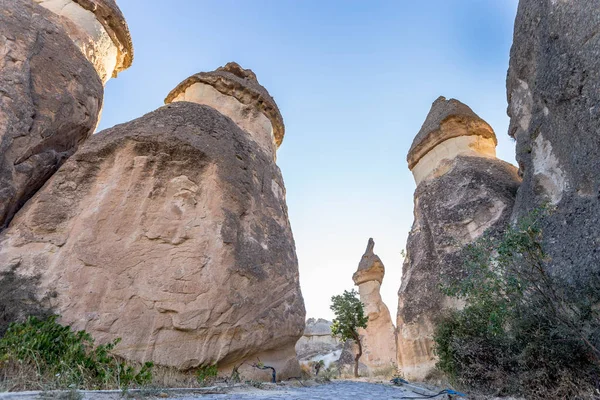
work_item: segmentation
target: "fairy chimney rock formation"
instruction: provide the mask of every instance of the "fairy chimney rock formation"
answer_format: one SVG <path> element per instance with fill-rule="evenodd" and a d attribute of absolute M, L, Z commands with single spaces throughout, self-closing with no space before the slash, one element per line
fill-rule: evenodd
<path fill-rule="evenodd" d="M 121 12 L 113 0 L 0 0 L 0 84 L 3 94 L 0 104 L 0 229 L 4 228 L 23 205 L 96 128 L 103 100 L 103 84 L 112 76 L 130 66 L 132 61 L 132 45 L 127 25 Z"/>
<path fill-rule="evenodd" d="M 415 138 L 409 151 L 407 160 L 417 185 L 425 179 L 444 173 L 445 161 L 451 160 L 460 155 L 495 158 L 496 154 L 497 139 L 492 128 L 483 120 L 476 115 L 469 107 L 457 100 L 453 99 L 447 100 L 443 97 L 439 97 L 433 104 L 430 112 L 425 122 Z"/>
<path fill-rule="evenodd" d="M 104 84 L 112 77 L 116 77 L 118 73 L 130 67 L 133 59 L 133 46 L 127 24 L 121 11 L 114 0 L 33 0 L 38 4 L 54 13 L 63 28 L 75 44 L 92 64 Z"/>
<path fill-rule="evenodd" d="M 395 330 L 389 310 L 381 298 L 380 289 L 385 272 L 384 266 L 381 260 L 373 251 L 375 243 L 371 237 L 368 242 L 367 248 L 353 277 L 354 282 L 359 288 L 360 298 L 365 307 L 365 313 L 368 317 L 367 329 L 360 329 L 360 333 L 363 346 L 363 355 L 360 360 L 373 372 L 378 369 L 388 368 L 394 365 L 396 361 L 396 345 Z"/>
<path fill-rule="evenodd" d="M 264 151 L 275 159 L 277 149 L 283 140 L 284 134 L 283 120 L 278 108 L 269 93 L 261 86 L 252 70 L 244 69 L 234 61 L 214 71 L 195 74 L 182 82 L 167 96 L 165 103 L 184 101 L 207 105 L 214 108 L 234 121 L 239 127 L 248 132 Z"/>
<path fill-rule="evenodd" d="M 127 359 L 177 368 L 182 371 L 216 363 L 222 374 L 245 362 L 239 371 L 244 377 L 269 380 L 270 372 L 249 367 L 259 361 L 276 368 L 279 379 L 300 375 L 294 346 L 305 330 L 305 311 L 300 286 L 294 240 L 288 218 L 282 175 L 273 158 L 249 133 L 215 108 L 191 102 L 174 102 L 137 119 L 91 136 L 14 218 L 10 226 L 0 234 L 0 288 L 19 284 L 13 299 L 0 306 L 16 320 L 36 306 L 39 314 L 50 311 L 61 314 L 61 322 L 89 332 L 100 342 L 123 338 L 116 351 Z M 257 91 L 255 80 L 248 86 Z"/>
<path fill-rule="evenodd" d="M 397 323 L 398 365 L 406 376 L 413 379 L 423 379 L 435 368 L 432 337 L 436 319 L 442 314 L 444 309 L 461 306 L 456 301 L 445 297 L 439 289 L 442 277 L 461 278 L 464 246 L 478 239 L 485 233 L 493 234 L 503 229 L 509 221 L 517 188 L 520 183 L 516 167 L 495 157 L 496 138 L 492 128 L 467 106 L 457 100 L 440 97 L 433 103 L 431 111 L 416 138 L 408 154 L 407 161 L 417 183 L 414 199 L 414 223 L 408 238 L 399 297 Z"/>

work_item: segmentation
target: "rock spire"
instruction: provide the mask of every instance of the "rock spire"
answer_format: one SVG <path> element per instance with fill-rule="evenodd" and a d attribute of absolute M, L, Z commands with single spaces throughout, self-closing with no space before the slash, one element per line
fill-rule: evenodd
<path fill-rule="evenodd" d="M 434 103 L 408 154 L 408 162 L 417 183 L 415 194 L 414 223 L 408 239 L 399 295 L 397 327 L 398 365 L 406 376 L 413 379 L 424 379 L 435 367 L 432 336 L 435 321 L 445 309 L 461 306 L 445 296 L 438 289 L 443 277 L 460 277 L 462 272 L 463 248 L 487 232 L 493 233 L 503 229 L 509 221 L 516 192 L 520 182 L 515 166 L 495 158 L 496 138 L 492 128 L 467 106 L 457 100 L 440 97 Z"/>
<path fill-rule="evenodd" d="M 249 367 L 258 360 L 276 368 L 279 379 L 300 375 L 294 347 L 304 330 L 305 312 L 299 281 L 297 256 L 286 207 L 283 178 L 271 155 L 231 117 L 210 106 L 182 101 L 168 104 L 137 119 L 96 134 L 83 144 L 16 216 L 8 229 L 0 234 L 0 276 L 12 273 L 14 284 L 36 276 L 20 299 L 4 305 L 17 318 L 35 300 L 41 312 L 50 309 L 62 316 L 61 322 L 89 332 L 100 342 L 123 338 L 116 351 L 128 360 L 145 361 L 182 370 L 215 364 L 223 374 L 247 360 L 238 372 L 247 377 L 270 380 L 270 373 Z"/>
<path fill-rule="evenodd" d="M 357 270 L 353 276 L 354 283 L 359 287 L 360 298 L 365 307 L 365 313 L 368 317 L 367 328 L 359 331 L 363 346 L 363 355 L 360 360 L 371 372 L 378 369 L 389 368 L 395 364 L 396 345 L 395 330 L 388 308 L 383 301 L 380 294 L 380 288 L 385 272 L 384 266 L 380 258 L 373 252 L 375 243 L 371 237 L 368 242 L 367 249 L 362 257 Z"/>

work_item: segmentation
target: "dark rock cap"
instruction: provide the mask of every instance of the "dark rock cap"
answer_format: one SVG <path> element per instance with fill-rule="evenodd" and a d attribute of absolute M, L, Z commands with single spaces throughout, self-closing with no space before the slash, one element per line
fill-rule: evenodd
<path fill-rule="evenodd" d="M 356 285 L 360 285 L 362 283 L 375 280 L 382 284 L 382 282 L 385 272 L 384 266 L 381 260 L 373 251 L 375 245 L 374 240 L 370 237 L 367 248 L 360 262 L 357 271 L 353 274 L 353 279 Z"/>
<path fill-rule="evenodd" d="M 407 160 L 411 170 L 417 164 L 420 159 L 436 146 L 445 141 L 454 137 L 476 135 L 488 138 L 492 138 L 497 145 L 497 140 L 493 129 L 469 107 L 463 103 L 455 99 L 448 100 L 441 95 L 432 105 L 431 109 L 427 117 L 420 130 L 416 136 L 408 153 Z M 442 124 L 451 121 L 465 126 L 466 130 L 442 130 Z"/>
<path fill-rule="evenodd" d="M 117 64 L 112 77 L 116 77 L 118 73 L 130 67 L 133 61 L 133 45 L 129 29 L 124 16 L 114 0 L 72 0 L 78 5 L 87 10 L 92 12 L 103 26 L 119 50 Z"/>
<path fill-rule="evenodd" d="M 244 69 L 238 64 L 234 62 L 229 62 L 224 67 L 220 67 L 211 72 L 201 72 L 191 76 L 182 82 L 174 89 L 169 93 L 165 100 L 166 104 L 171 103 L 175 98 L 189 87 L 196 83 L 202 83 L 210 85 L 223 94 L 235 97 L 239 101 L 244 104 L 254 104 L 271 122 L 277 146 L 279 147 L 283 140 L 285 129 L 282 117 L 278 108 L 274 100 L 266 89 L 259 83 L 255 74 L 251 69 Z"/>

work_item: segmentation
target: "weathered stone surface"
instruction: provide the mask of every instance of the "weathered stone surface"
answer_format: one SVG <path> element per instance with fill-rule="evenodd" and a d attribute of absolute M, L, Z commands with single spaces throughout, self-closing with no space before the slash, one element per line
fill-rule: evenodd
<path fill-rule="evenodd" d="M 504 228 L 509 221 L 519 180 L 516 168 L 510 164 L 492 157 L 489 152 L 479 153 L 466 142 L 458 142 L 468 148 L 457 147 L 457 151 L 444 153 L 437 161 L 436 167 L 418 183 L 415 193 L 414 223 L 408 239 L 399 297 L 397 324 L 398 363 L 406 377 L 414 379 L 424 379 L 435 366 L 432 336 L 435 321 L 447 307 L 461 307 L 456 302 L 444 296 L 439 289 L 442 277 L 460 278 L 462 274 L 462 248 L 482 236 L 484 232 L 494 233 Z M 430 118 L 436 119 L 440 112 L 435 109 L 444 105 L 438 100 L 434 104 L 430 115 L 424 126 L 435 126 L 432 135 L 421 135 L 422 143 L 427 143 L 429 137 L 435 140 L 438 130 L 446 130 L 428 122 Z M 495 137 L 490 137 L 486 130 L 483 139 L 495 142 Z M 455 109 L 462 113 L 466 106 L 461 105 Z M 484 122 L 476 122 L 477 126 L 484 126 Z M 474 136 L 467 130 L 462 130 L 469 136 Z M 444 144 L 443 142 L 434 147 L 431 151 Z M 409 153 L 408 160 L 415 154 Z M 477 116 L 473 113 L 471 120 Z"/>
<path fill-rule="evenodd" d="M 294 346 L 304 329 L 305 311 L 299 285 L 297 258 L 285 202 L 285 190 L 279 169 L 248 133 L 242 130 L 229 118 L 210 107 L 188 102 L 178 102 L 163 107 L 138 119 L 96 134 L 85 143 L 26 205 L 0 237 L 0 269 L 13 264 L 19 277 L 41 277 L 36 293 L 39 299 L 53 292 L 57 295 L 51 302 L 63 322 L 88 331 L 101 342 L 121 337 L 117 352 L 129 359 L 154 362 L 183 370 L 216 362 L 223 372 L 244 360 L 276 366 L 280 378 L 299 375 Z M 242 375 L 269 378 L 269 373 L 249 369 Z"/>
<path fill-rule="evenodd" d="M 518 7 L 507 85 L 509 106 L 508 113 L 511 118 L 509 134 L 516 139 L 517 158 L 523 183 L 518 192 L 514 213 L 515 220 L 547 202 L 557 208 L 545 221 L 543 229 L 546 246 L 556 272 L 563 274 L 565 279 L 585 281 L 590 272 L 598 273 L 600 262 L 600 0 L 581 1 L 521 0 Z"/>
<path fill-rule="evenodd" d="M 133 60 L 133 45 L 127 24 L 121 11 L 114 0 L 32 0 L 56 14 L 57 20 L 75 44 L 95 67 L 104 84 L 112 77 L 116 77 L 118 73 L 130 67 Z"/>
<path fill-rule="evenodd" d="M 430 112 L 420 131 L 415 138 L 407 156 L 407 160 L 417 186 L 424 180 L 445 173 L 447 165 L 444 160 L 452 159 L 460 155 L 469 156 L 486 157 L 495 159 L 497 140 L 492 128 L 475 114 L 469 107 L 454 99 L 447 100 L 443 97 L 439 97 L 433 104 Z"/>
<path fill-rule="evenodd" d="M 133 54 L 132 44 L 127 25 L 121 12 L 113 0 L 0 0 L 0 230 L 6 226 L 17 211 L 96 128 L 103 98 L 103 83 L 131 65 Z"/>
<path fill-rule="evenodd" d="M 368 318 L 367 328 L 359 330 L 363 347 L 363 354 L 360 361 L 368 367 L 371 374 L 396 366 L 396 340 L 395 329 L 388 308 L 383 301 L 380 294 L 381 285 L 385 272 L 384 265 L 380 259 L 373 251 L 375 243 L 371 237 L 368 242 L 367 248 L 353 277 L 354 282 L 359 288 L 360 299 L 365 308 L 365 313 Z"/>
<path fill-rule="evenodd" d="M 306 325 L 303 336 L 298 341 L 295 347 L 298 359 L 302 363 L 306 363 L 323 360 L 326 368 L 332 363 L 338 360 L 342 352 L 343 344 L 331 335 L 331 328 L 332 322 L 321 318 L 318 319 L 310 318 L 306 321 Z"/>
<path fill-rule="evenodd" d="M 14 214 L 60 165 L 95 128 L 103 94 L 102 83 L 93 67 L 75 45 L 58 22 L 54 14 L 29 0 L 0 0 L 0 228 L 5 227 Z"/>
<path fill-rule="evenodd" d="M 285 131 L 281 114 L 274 100 L 263 86 L 259 84 L 256 76 L 252 70 L 243 68 L 235 62 L 231 62 L 214 71 L 195 74 L 180 83 L 165 99 L 165 103 L 180 101 L 190 101 L 211 106 L 229 117 L 247 132 L 251 134 L 263 150 L 274 157 L 277 149 L 283 141 Z"/>

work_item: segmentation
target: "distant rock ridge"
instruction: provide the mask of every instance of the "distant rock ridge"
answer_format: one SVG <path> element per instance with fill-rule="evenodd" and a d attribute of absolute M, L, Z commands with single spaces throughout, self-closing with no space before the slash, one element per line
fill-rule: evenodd
<path fill-rule="evenodd" d="M 365 252 L 353 277 L 354 282 L 359 288 L 360 299 L 365 308 L 365 313 L 368 318 L 367 328 L 359 330 L 363 347 L 363 354 L 360 360 L 371 372 L 394 366 L 396 361 L 396 341 L 395 328 L 392 321 L 389 310 L 381 298 L 380 290 L 385 272 L 385 268 L 380 258 L 374 252 L 374 240 L 370 238 Z"/>
<path fill-rule="evenodd" d="M 398 365 L 407 378 L 422 380 L 435 368 L 432 337 L 436 319 L 448 308 L 461 307 L 455 300 L 445 297 L 438 288 L 442 277 L 460 278 L 462 271 L 462 252 L 465 245 L 474 241 L 487 232 L 500 232 L 509 222 L 517 189 L 520 183 L 516 168 L 510 164 L 495 158 L 496 137 L 491 127 L 480 118 L 468 107 L 457 100 L 440 97 L 433 103 L 432 108 L 408 155 L 409 164 L 417 183 L 415 194 L 414 223 L 408 238 L 398 304 L 397 327 Z"/>
<path fill-rule="evenodd" d="M 312 362 L 316 362 L 323 360 L 326 368 L 340 359 L 344 345 L 338 339 L 332 336 L 331 331 L 332 322 L 321 318 L 309 318 L 306 322 L 305 329 L 303 335 L 297 342 L 295 347 L 298 359 L 301 363 L 307 365 Z"/>

